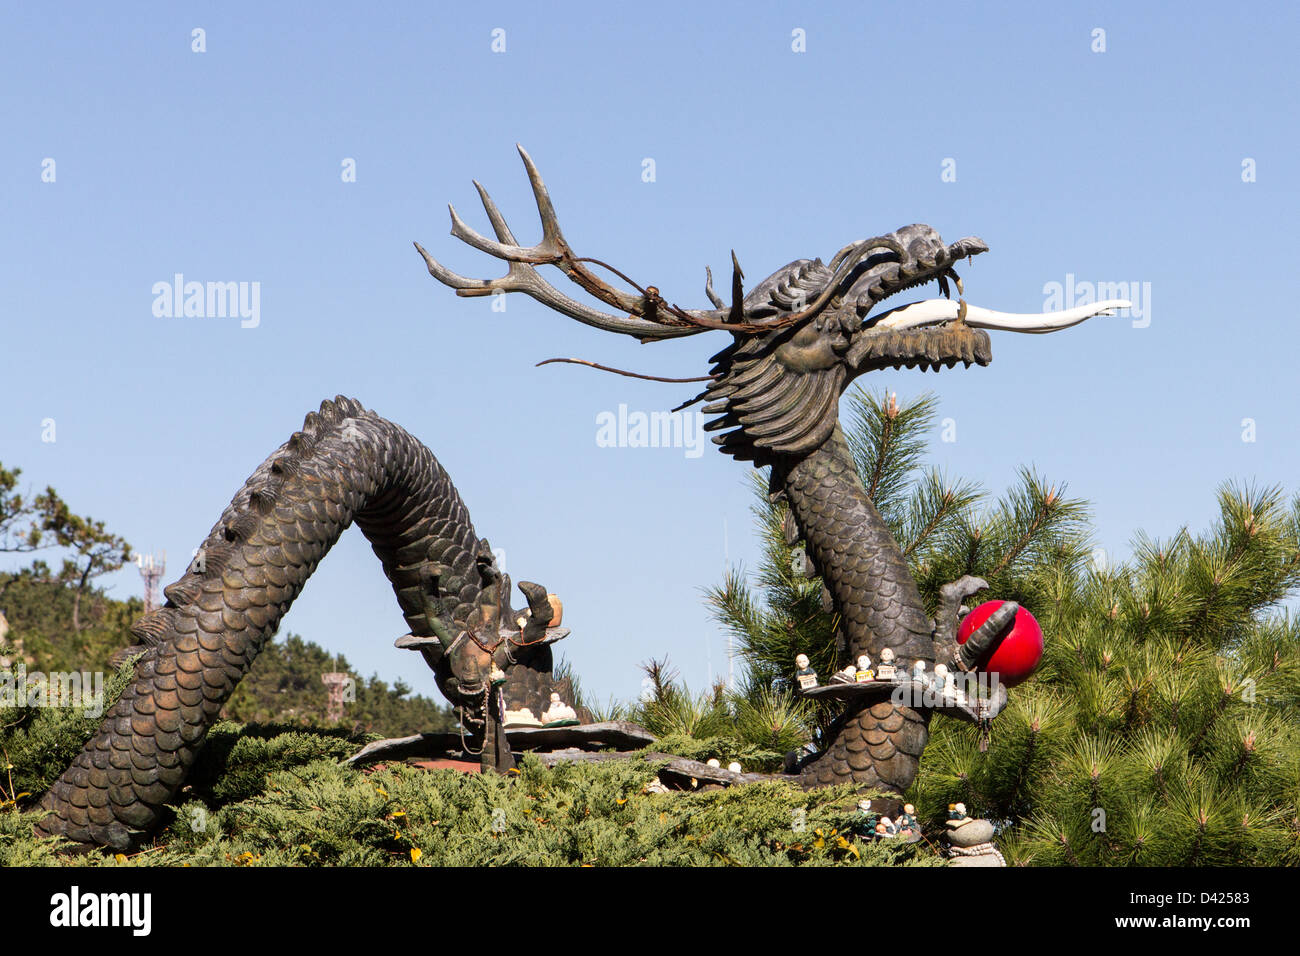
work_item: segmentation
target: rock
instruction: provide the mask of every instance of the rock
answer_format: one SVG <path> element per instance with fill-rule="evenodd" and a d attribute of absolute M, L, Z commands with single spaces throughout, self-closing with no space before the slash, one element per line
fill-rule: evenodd
<path fill-rule="evenodd" d="M 950 845 L 963 848 L 967 848 L 990 842 L 994 835 L 994 828 L 991 822 L 981 819 L 973 819 L 958 827 L 949 829 L 945 835 Z"/>
<path fill-rule="evenodd" d="M 991 821 L 984 819 L 974 819 L 964 816 L 960 819 L 948 820 L 944 836 L 948 844 L 946 852 L 951 867 L 1006 867 L 1005 859 L 992 842 L 995 830 Z M 958 804 L 958 812 L 964 813 L 964 809 Z"/>
<path fill-rule="evenodd" d="M 1000 853 L 995 853 L 972 856 L 958 856 L 950 859 L 948 865 L 954 867 L 974 868 L 979 867 L 1005 867 L 1005 862 Z"/>

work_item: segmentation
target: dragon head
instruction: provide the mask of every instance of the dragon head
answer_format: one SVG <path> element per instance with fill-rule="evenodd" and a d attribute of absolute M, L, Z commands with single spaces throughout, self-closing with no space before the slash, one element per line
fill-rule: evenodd
<path fill-rule="evenodd" d="M 873 315 L 880 304 L 903 292 L 934 281 L 946 298 L 954 285 L 960 294 L 964 285 L 954 269 L 958 263 L 988 249 L 982 241 L 972 236 L 947 246 L 927 224 L 913 224 L 874 239 L 857 241 L 844 247 L 826 265 L 820 260 L 798 259 L 769 276 L 745 297 L 742 310 L 747 324 L 765 337 L 772 336 L 781 362 L 796 370 L 810 372 L 843 363 L 851 377 L 884 366 L 934 368 L 959 362 L 985 364 L 991 360 L 988 336 L 963 322 L 960 307 L 949 316 L 937 311 L 928 321 L 896 328 L 899 310 Z"/>
<path fill-rule="evenodd" d="M 1109 300 L 1074 309 L 1037 315 L 1007 314 L 966 304 L 955 266 L 988 248 L 974 236 L 946 245 L 935 230 L 924 224 L 907 225 L 889 234 L 848 244 L 824 264 L 820 259 L 792 261 L 745 293 L 742 271 L 733 253 L 730 303 L 715 292 L 709 270 L 705 287 L 712 309 L 684 309 L 666 301 L 654 285 L 640 286 L 603 261 L 575 255 L 563 235 L 547 189 L 529 154 L 519 146 L 542 221 L 543 239 L 532 247 L 520 246 L 488 192 L 475 184 L 496 237 L 495 241 L 469 228 L 452 207 L 452 234 L 472 247 L 510 263 L 506 275 L 498 279 L 469 279 L 446 268 L 415 243 L 431 275 L 463 296 L 485 296 L 518 290 L 581 322 L 649 342 L 715 330 L 731 333 L 732 342 L 714 358 L 711 374 L 703 379 L 656 379 L 663 381 L 708 381 L 706 389 L 679 409 L 703 400 L 705 413 L 720 415 L 705 427 L 726 432 L 713 438 L 729 454 L 762 465 L 815 448 L 835 428 L 840 393 L 856 375 L 886 367 L 936 369 L 958 363 L 988 365 L 992 357 L 987 330 L 1048 333 L 1130 305 L 1122 300 Z M 610 314 L 569 297 L 540 277 L 538 265 L 554 265 L 589 294 L 619 312 Z M 905 291 L 934 282 L 943 296 L 879 311 L 877 307 Z M 596 274 L 593 267 L 612 273 L 635 291 L 617 289 Z"/>

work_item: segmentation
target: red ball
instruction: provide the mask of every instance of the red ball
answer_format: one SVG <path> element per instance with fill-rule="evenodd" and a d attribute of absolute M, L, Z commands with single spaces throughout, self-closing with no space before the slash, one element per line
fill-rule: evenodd
<path fill-rule="evenodd" d="M 1010 630 L 995 647 L 994 651 L 980 669 L 982 673 L 996 674 L 999 682 L 1008 687 L 1014 686 L 1028 679 L 1037 668 L 1044 653 L 1044 640 L 1041 628 L 1032 614 L 1025 607 L 1020 607 Z M 958 643 L 963 645 L 970 635 L 1004 602 L 999 599 L 983 603 L 970 612 L 961 623 L 958 632 Z"/>

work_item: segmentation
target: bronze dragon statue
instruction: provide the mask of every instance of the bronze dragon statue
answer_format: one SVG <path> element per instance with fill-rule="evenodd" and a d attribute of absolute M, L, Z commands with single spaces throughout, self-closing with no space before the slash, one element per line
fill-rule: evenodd
<path fill-rule="evenodd" d="M 452 207 L 452 235 L 474 248 L 510 263 L 504 278 L 475 280 L 452 272 L 415 244 L 433 277 L 465 297 L 520 291 L 579 322 L 649 342 L 715 330 L 731 335 L 731 342 L 716 355 L 703 392 L 678 408 L 704 401 L 703 413 L 717 416 L 706 425 L 724 454 L 770 469 L 771 494 L 788 502 L 793 521 L 786 529 L 790 545 L 800 540 L 829 592 L 847 662 L 866 652 L 875 661 L 887 647 L 904 667 L 919 660 L 973 673 L 987 659 L 1017 611 L 1010 601 L 960 646 L 955 636 L 962 600 L 988 585 L 972 576 L 945 586 L 935 621 L 930 619 L 902 554 L 860 481 L 838 422 L 838 400 L 848 384 L 860 374 L 889 367 L 931 369 L 991 362 L 988 329 L 1043 333 L 1130 305 L 1119 299 L 1037 316 L 1000 313 L 949 300 L 951 286 L 964 290 L 954 266 L 988 248 L 973 236 L 947 245 L 931 227 L 918 224 L 844 246 L 828 261 L 799 259 L 784 266 L 746 293 L 735 253 L 729 303 L 715 292 L 708 269 L 706 291 L 713 309 L 683 309 L 666 301 L 655 286 L 641 287 L 602 261 L 575 255 L 563 236 L 547 189 L 529 155 L 520 147 L 541 219 L 543 238 L 533 247 L 520 247 L 487 190 L 474 183 L 496 236 L 494 241 L 468 227 Z M 830 729 L 823 749 L 794 767 L 807 787 L 849 782 L 901 793 L 913 782 L 927 738 L 931 707 L 846 689 L 847 707 Z M 617 315 L 577 302 L 540 278 L 537 265 L 553 265 Z M 945 296 L 878 313 L 873 310 L 891 296 L 929 282 L 936 283 Z M 945 708 L 973 720 L 989 719 L 1005 699 L 1005 689 L 982 709 L 972 706 Z M 620 291 L 599 277 L 591 267 L 604 268 L 636 291 Z"/>
<path fill-rule="evenodd" d="M 563 635 L 544 587 L 521 582 L 528 606 L 518 612 L 509 606 L 510 580 L 499 570 L 445 470 L 418 439 L 352 400 L 339 397 L 307 415 L 304 426 L 255 470 L 209 533 L 183 577 L 163 590 L 167 602 L 132 625 L 140 655 L 131 682 L 84 748 L 44 797 L 38 833 L 119 848 L 135 846 L 157 823 L 187 776 L 212 723 L 325 554 L 354 521 L 368 538 L 394 589 L 411 632 L 405 644 L 421 651 L 482 752 L 484 768 L 506 769 L 512 757 L 499 732 L 502 710 L 524 706 L 540 711 L 558 685 L 551 676 L 551 641 Z M 707 284 L 712 310 L 685 310 L 666 302 L 652 285 L 628 293 L 607 285 L 588 266 L 605 264 L 574 255 L 563 237 L 543 179 L 521 148 L 543 224 L 543 240 L 521 248 L 488 193 L 475 183 L 497 238 L 492 241 L 469 228 L 452 209 L 452 233 L 473 247 L 509 262 L 507 276 L 494 280 L 467 279 L 443 267 L 416 244 L 433 277 L 469 297 L 520 291 L 585 324 L 651 341 L 715 330 L 731 335 L 699 396 L 723 452 L 770 470 L 772 493 L 790 503 L 789 542 L 801 540 L 829 592 L 847 659 L 891 649 L 901 663 L 946 661 L 960 670 L 977 671 L 1016 609 L 1009 604 L 959 647 L 955 638 L 959 606 L 985 583 L 969 577 L 944 587 L 936 621 L 930 620 L 902 555 L 858 478 L 837 420 L 840 393 L 859 374 L 886 367 L 931 368 L 990 363 L 989 328 L 1042 333 L 1128 304 L 1118 300 L 1041 316 L 1010 316 L 939 298 L 873 315 L 876 306 L 893 295 L 930 281 L 963 290 L 954 265 L 987 249 L 977 238 L 945 245 L 929 226 L 913 225 L 844 247 L 828 262 L 796 259 L 745 294 L 735 257 L 729 305 Z M 903 793 L 916 775 L 932 707 L 851 693 L 822 750 L 793 768 L 808 787 L 848 782 Z M 606 313 L 568 297 L 541 279 L 536 265 L 554 265 L 591 295 L 622 313 Z"/>

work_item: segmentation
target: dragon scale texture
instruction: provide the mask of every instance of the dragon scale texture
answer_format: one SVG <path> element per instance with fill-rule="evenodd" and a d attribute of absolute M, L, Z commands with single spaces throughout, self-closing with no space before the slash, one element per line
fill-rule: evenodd
<path fill-rule="evenodd" d="M 136 664 L 134 678 L 97 731 L 41 803 L 50 814 L 37 826 L 40 833 L 125 849 L 158 822 L 162 809 L 180 787 L 221 708 L 271 636 L 317 565 L 354 520 L 380 559 L 413 635 L 432 636 L 424 601 L 430 575 L 438 572 L 445 613 L 459 626 L 468 618 L 483 587 L 476 566 L 484 550 L 453 482 L 431 452 L 408 432 L 341 396 L 308 414 L 302 428 L 255 470 L 212 529 L 186 574 L 165 589 L 166 604 L 138 621 L 131 630 L 148 648 Z"/>

